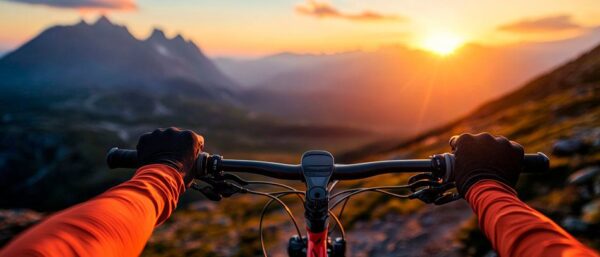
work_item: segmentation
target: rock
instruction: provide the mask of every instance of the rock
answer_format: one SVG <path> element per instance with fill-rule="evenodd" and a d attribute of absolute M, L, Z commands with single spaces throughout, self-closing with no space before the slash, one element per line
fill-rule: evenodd
<path fill-rule="evenodd" d="M 566 157 L 578 154 L 583 154 L 587 153 L 590 147 L 587 143 L 580 139 L 576 139 L 568 139 L 558 140 L 553 146 L 552 154 L 556 156 Z"/>
<path fill-rule="evenodd" d="M 362 221 L 357 223 L 352 230 L 347 231 L 347 239 L 350 243 L 347 251 L 348 256 L 363 257 L 369 256 L 388 257 L 456 257 L 461 256 L 458 245 L 454 243 L 454 236 L 462 223 L 472 216 L 472 212 L 466 202 L 455 202 L 440 206 L 427 205 L 415 213 L 404 215 L 390 215 L 385 221 Z"/>
<path fill-rule="evenodd" d="M 568 183 L 574 185 L 587 185 L 593 183 L 595 177 L 599 175 L 600 173 L 600 166 L 590 166 L 592 167 L 587 167 L 579 170 L 570 175 L 568 179 Z"/>

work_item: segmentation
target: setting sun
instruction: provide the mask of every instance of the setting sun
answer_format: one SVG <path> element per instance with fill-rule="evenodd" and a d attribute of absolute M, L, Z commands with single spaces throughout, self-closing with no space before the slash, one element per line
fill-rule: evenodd
<path fill-rule="evenodd" d="M 456 35 L 449 33 L 436 33 L 427 36 L 422 43 L 422 47 L 426 50 L 430 51 L 439 55 L 445 56 L 451 54 L 464 43 L 464 40 Z"/>

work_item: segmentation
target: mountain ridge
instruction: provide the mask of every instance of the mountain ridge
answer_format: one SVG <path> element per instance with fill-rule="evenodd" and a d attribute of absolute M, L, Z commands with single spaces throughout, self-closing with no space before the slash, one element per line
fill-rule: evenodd
<path fill-rule="evenodd" d="M 600 29 L 594 27 L 583 36 L 547 43 L 521 43 L 499 47 L 470 44 L 459 49 L 450 56 L 440 57 L 424 51 L 411 49 L 403 46 L 385 47 L 373 52 L 354 52 L 326 55 L 297 55 L 286 53 L 268 56 L 259 60 L 239 61 L 216 60 L 217 64 L 235 80 L 255 81 L 255 85 L 244 85 L 245 103 L 253 109 L 267 113 L 307 121 L 337 123 L 355 126 L 369 126 L 373 129 L 380 129 L 385 133 L 401 132 L 406 136 L 415 136 L 423 131 L 454 120 L 487 101 L 500 96 L 527 82 L 530 78 L 555 67 L 573 57 L 574 49 L 586 49 L 593 44 L 600 41 Z"/>
<path fill-rule="evenodd" d="M 221 72 L 193 41 L 185 40 L 181 35 L 168 39 L 161 30 L 155 29 L 151 36 L 143 40 L 135 38 L 125 26 L 113 24 L 107 17 L 101 16 L 95 23 L 89 24 L 83 20 L 73 25 L 59 25 L 48 28 L 15 50 L 0 58 L 0 86 L 9 87 L 55 87 L 130 88 L 145 88 L 160 92 L 172 87 L 183 88 L 198 95 L 215 92 L 213 97 L 219 99 L 220 95 L 231 95 L 231 89 L 238 87 L 234 82 Z M 159 38 L 160 33 L 163 37 Z"/>
<path fill-rule="evenodd" d="M 548 217 L 587 245 L 598 249 L 597 227 L 599 223 L 597 191 L 588 194 L 583 188 L 598 181 L 598 165 L 600 161 L 600 87 L 600 44 L 583 54 L 539 75 L 516 89 L 481 105 L 460 118 L 405 140 L 390 140 L 370 143 L 340 155 L 336 159 L 347 163 L 389 159 L 402 159 L 421 158 L 450 151 L 449 140 L 454 134 L 487 132 L 504 136 L 524 146 L 526 152 L 543 152 L 550 156 L 550 171 L 543 173 L 525 174 L 521 176 L 516 187 L 520 199 Z M 475 217 L 468 217 L 472 210 L 463 202 L 454 203 L 443 215 L 459 215 L 449 219 L 440 218 L 439 206 L 424 206 L 414 215 L 435 214 L 435 222 L 396 214 L 398 203 L 380 196 L 369 196 L 368 201 L 378 203 L 371 206 L 349 203 L 347 207 L 360 209 L 355 217 L 367 216 L 360 226 L 360 230 L 352 232 L 361 234 L 381 233 L 381 229 L 373 227 L 397 227 L 399 222 L 408 222 L 418 228 L 437 228 L 445 227 L 449 242 L 460 242 L 460 248 L 450 247 L 451 243 L 443 242 L 433 244 L 441 247 L 434 251 L 445 256 L 488 256 L 494 254 L 492 247 L 478 228 Z M 391 229 L 385 235 L 393 242 L 402 241 L 406 248 L 385 249 L 379 241 L 366 249 L 373 256 L 393 256 L 398 252 L 411 252 L 412 246 L 426 241 L 430 245 L 441 238 L 437 232 L 432 237 L 427 230 L 416 238 L 397 237 L 399 231 Z M 393 175 L 362 182 L 364 187 L 385 184 L 406 184 L 408 175 Z M 383 222 L 381 216 L 371 215 L 373 208 L 389 210 Z M 572 144 L 578 145 L 586 150 L 573 149 Z M 562 153 L 550 155 L 561 149 Z M 346 222 L 351 219 L 346 215 Z M 479 237 L 485 240 L 474 240 Z"/>

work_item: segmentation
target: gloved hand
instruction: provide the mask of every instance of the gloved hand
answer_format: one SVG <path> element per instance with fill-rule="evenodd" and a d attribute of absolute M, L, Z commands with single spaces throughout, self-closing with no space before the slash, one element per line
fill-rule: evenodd
<path fill-rule="evenodd" d="M 186 186 L 189 186 L 194 177 L 192 170 L 198 155 L 203 149 L 204 145 L 204 141 L 203 137 L 189 130 L 182 130 L 172 127 L 167 129 L 157 129 L 150 133 L 146 133 L 140 137 L 137 146 L 138 159 L 142 165 L 155 164 L 164 164 L 172 167 L 182 174 Z"/>
<path fill-rule="evenodd" d="M 455 181 L 458 192 L 464 197 L 472 185 L 481 180 L 486 179 L 496 180 L 514 188 L 516 184 L 521 171 L 524 158 L 524 150 L 522 146 L 501 136 L 493 136 L 488 133 L 482 133 L 477 135 L 467 134 L 452 137 L 450 142 L 455 158 L 454 172 L 449 181 Z"/>

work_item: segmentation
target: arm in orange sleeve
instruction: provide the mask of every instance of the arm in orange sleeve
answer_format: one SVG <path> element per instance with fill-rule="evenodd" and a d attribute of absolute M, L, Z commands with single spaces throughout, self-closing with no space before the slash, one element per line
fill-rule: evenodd
<path fill-rule="evenodd" d="M 138 170 L 132 179 L 117 186 L 91 200 L 69 208 L 54 215 L 20 235 L 0 251 L 0 256 L 33 256 L 55 257 L 83 256 L 138 256 L 142 251 L 154 228 L 166 220 L 175 209 L 179 196 L 185 189 L 182 177 L 176 170 L 168 166 L 159 164 L 153 164 L 142 167 Z"/>
<path fill-rule="evenodd" d="M 552 221 L 518 199 L 515 190 L 501 183 L 491 180 L 482 180 L 471 187 L 467 193 L 465 198 L 470 204 L 479 219 L 479 225 L 500 257 L 545 257 L 549 256 L 578 257 L 599 257 L 597 253 L 583 245 Z"/>

